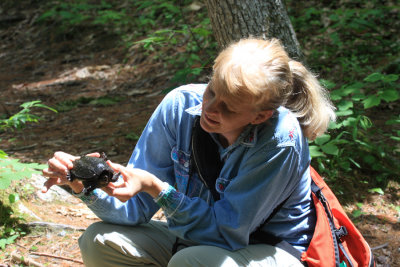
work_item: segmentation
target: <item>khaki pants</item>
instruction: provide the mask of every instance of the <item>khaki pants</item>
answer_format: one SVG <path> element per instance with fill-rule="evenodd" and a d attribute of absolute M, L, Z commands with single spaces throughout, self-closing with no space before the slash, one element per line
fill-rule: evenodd
<path fill-rule="evenodd" d="M 226 267 L 245 266 L 303 266 L 296 258 L 281 249 L 271 246 L 262 244 L 252 245 L 237 251 L 231 251 L 212 246 L 197 245 L 193 243 L 179 241 L 186 246 L 180 246 L 178 252 L 172 256 L 171 251 L 176 239 L 174 235 L 169 232 L 166 223 L 158 221 L 152 221 L 148 224 L 137 226 L 125 226 L 109 224 L 102 222 L 92 224 L 79 239 L 79 244 L 85 265 L 89 267 L 124 266 L 166 266 L 170 267 L 199 266 L 209 267 L 220 266 Z"/>

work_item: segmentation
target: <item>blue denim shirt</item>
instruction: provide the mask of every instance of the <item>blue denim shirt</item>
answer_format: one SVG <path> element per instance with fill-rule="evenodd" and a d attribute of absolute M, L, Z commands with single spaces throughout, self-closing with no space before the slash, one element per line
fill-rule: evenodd
<path fill-rule="evenodd" d="M 222 198 L 214 203 L 210 192 L 195 173 L 188 185 L 191 131 L 195 116 L 200 115 L 202 98 L 206 84 L 192 84 L 177 88 L 169 93 L 156 109 L 146 126 L 131 156 L 128 167 L 140 168 L 148 171 L 175 188 L 166 196 L 155 200 L 146 193 L 140 193 L 125 203 L 107 195 L 102 190 L 95 190 L 93 194 L 87 197 L 81 197 L 98 217 L 107 222 L 128 225 L 135 225 L 148 222 L 156 211 L 161 207 L 166 214 L 169 230 L 180 237 L 200 244 L 217 246 L 231 250 L 235 250 L 248 246 L 249 236 L 271 214 L 275 207 L 287 199 L 284 205 L 263 229 L 289 242 L 301 251 L 305 250 L 312 236 L 316 221 L 314 208 L 311 202 L 311 180 L 309 167 L 310 159 L 307 139 L 303 135 L 298 122 L 294 115 L 281 106 L 272 117 L 264 124 L 247 126 L 234 144 L 226 148 L 219 145 L 220 156 L 224 164 L 216 184 L 216 188 Z"/>

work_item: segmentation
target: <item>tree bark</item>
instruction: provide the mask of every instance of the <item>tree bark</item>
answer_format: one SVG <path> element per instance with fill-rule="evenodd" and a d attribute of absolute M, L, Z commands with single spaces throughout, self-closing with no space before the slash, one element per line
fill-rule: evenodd
<path fill-rule="evenodd" d="M 254 37 L 266 39 L 274 37 L 280 39 L 286 50 L 291 57 L 297 60 L 302 60 L 302 53 L 293 28 L 285 7 L 281 0 L 205 0 L 215 37 L 221 49 L 233 42 L 246 37 Z"/>

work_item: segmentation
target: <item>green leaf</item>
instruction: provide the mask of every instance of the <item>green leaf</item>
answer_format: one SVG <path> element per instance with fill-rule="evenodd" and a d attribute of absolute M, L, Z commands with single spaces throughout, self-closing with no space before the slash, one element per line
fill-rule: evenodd
<path fill-rule="evenodd" d="M 334 130 L 334 129 L 338 129 L 342 128 L 343 124 L 344 123 L 339 123 L 331 121 L 329 123 L 329 127 L 327 128 Z"/>
<path fill-rule="evenodd" d="M 400 124 L 400 115 L 399 118 L 391 119 L 385 122 L 385 125 L 389 125 Z"/>
<path fill-rule="evenodd" d="M 337 104 L 338 109 L 341 111 L 345 111 L 353 107 L 353 103 L 352 101 L 344 100 Z"/>
<path fill-rule="evenodd" d="M 19 195 L 15 193 L 9 195 L 9 200 L 11 204 L 14 203 L 18 202 L 19 200 Z"/>
<path fill-rule="evenodd" d="M 390 75 L 386 75 L 383 77 L 383 81 L 388 83 L 393 82 L 398 80 L 399 76 L 400 75 L 394 74 L 388 74 Z"/>
<path fill-rule="evenodd" d="M 346 85 L 339 89 L 339 92 L 340 90 L 342 96 L 347 96 L 351 94 L 358 93 L 360 93 L 360 90 L 363 86 L 364 88 L 364 83 L 360 82 L 356 82 L 348 85 Z"/>
<path fill-rule="evenodd" d="M 382 99 L 383 99 L 387 102 L 391 102 L 396 101 L 399 99 L 399 92 L 397 90 L 387 89 L 388 90 L 384 90 L 382 94 L 380 95 Z"/>
<path fill-rule="evenodd" d="M 369 189 L 368 192 L 373 193 L 377 193 L 381 195 L 384 195 L 384 191 L 380 188 L 371 188 L 373 189 Z"/>
<path fill-rule="evenodd" d="M 340 117 L 352 115 L 353 113 L 353 111 L 351 110 L 340 110 L 335 112 L 336 116 Z"/>
<path fill-rule="evenodd" d="M 378 97 L 374 95 L 369 96 L 366 100 L 362 101 L 364 105 L 365 110 L 366 109 L 370 108 L 374 106 L 378 106 L 380 103 L 381 99 Z"/>
<path fill-rule="evenodd" d="M 321 148 L 324 153 L 337 156 L 339 153 L 339 148 L 334 144 L 332 143 L 334 142 L 328 142 L 328 143 L 322 146 L 321 147 Z"/>
<path fill-rule="evenodd" d="M 368 76 L 365 79 L 364 77 L 364 81 L 371 82 L 376 82 L 381 80 L 385 77 L 380 73 L 376 73 L 378 72 L 374 73 L 373 73 Z"/>
<path fill-rule="evenodd" d="M 362 215 L 362 211 L 357 209 L 358 210 L 354 210 L 352 213 L 352 215 L 355 219 L 356 218 Z"/>
<path fill-rule="evenodd" d="M 0 159 L 3 159 L 7 157 L 7 153 L 6 153 L 2 150 L 0 150 Z"/>
<path fill-rule="evenodd" d="M 345 127 L 350 126 L 356 126 L 358 121 L 358 119 L 353 117 L 350 117 L 346 119 L 342 122 Z"/>
<path fill-rule="evenodd" d="M 328 89 L 331 89 L 335 87 L 337 85 L 333 82 L 328 80 L 322 79 L 319 80 L 322 85 Z"/>
<path fill-rule="evenodd" d="M 400 137 L 395 136 L 391 136 L 390 139 L 397 141 L 400 141 Z"/>
<path fill-rule="evenodd" d="M 0 174 L 0 190 L 2 189 L 6 189 L 10 186 L 11 182 L 11 179 L 9 179 L 5 177 L 2 176 L 4 175 Z"/>
<path fill-rule="evenodd" d="M 321 145 L 327 142 L 331 139 L 331 136 L 328 134 L 324 134 L 315 139 L 315 144 L 320 145 Z"/>
<path fill-rule="evenodd" d="M 361 126 L 364 130 L 366 130 L 372 127 L 373 125 L 372 121 L 366 116 L 361 116 L 359 121 Z"/>
<path fill-rule="evenodd" d="M 325 155 L 325 154 L 321 152 L 319 147 L 317 146 L 309 146 L 309 149 L 311 158 L 322 157 L 326 156 Z"/>
<path fill-rule="evenodd" d="M 348 158 L 356 167 L 361 169 L 361 165 L 359 164 L 351 158 Z"/>

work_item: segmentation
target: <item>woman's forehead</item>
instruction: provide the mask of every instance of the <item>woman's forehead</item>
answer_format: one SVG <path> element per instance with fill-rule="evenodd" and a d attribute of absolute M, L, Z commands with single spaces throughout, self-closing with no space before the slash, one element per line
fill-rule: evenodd
<path fill-rule="evenodd" d="M 247 95 L 243 92 L 237 91 L 232 92 L 228 89 L 223 87 L 215 86 L 211 83 L 208 85 L 215 95 L 219 98 L 233 110 L 238 111 L 253 109 L 253 104 L 254 102 L 251 96 Z"/>
<path fill-rule="evenodd" d="M 213 92 L 218 96 L 222 97 L 230 101 L 231 102 L 236 103 L 234 102 L 240 103 L 244 101 L 247 102 L 252 102 L 252 97 L 245 88 L 242 88 L 238 86 L 229 87 L 226 83 L 226 82 L 216 79 L 212 79 L 208 85 Z"/>

